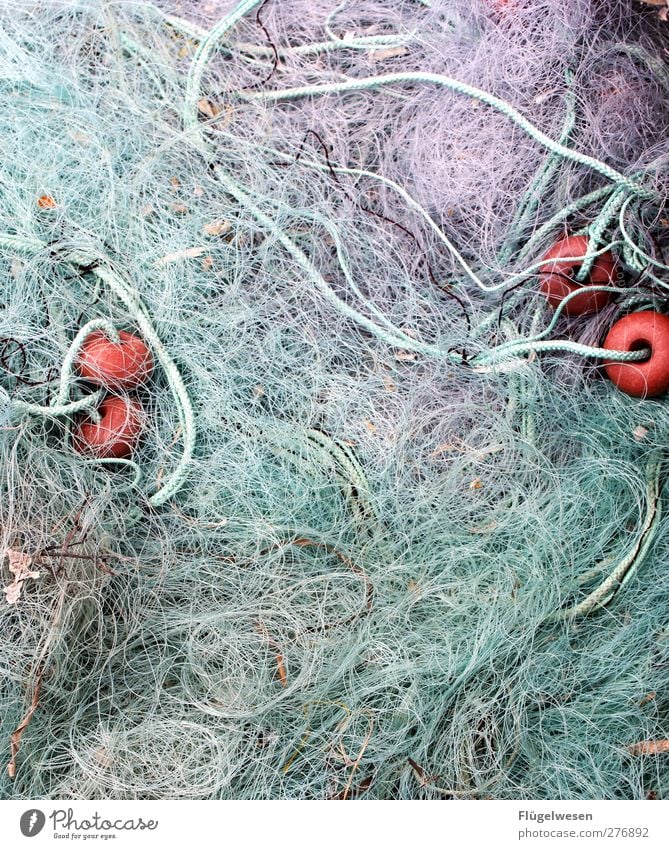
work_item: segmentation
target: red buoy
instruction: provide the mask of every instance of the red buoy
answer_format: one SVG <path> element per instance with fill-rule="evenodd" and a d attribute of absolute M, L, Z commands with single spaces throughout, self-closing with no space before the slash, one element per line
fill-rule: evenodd
<path fill-rule="evenodd" d="M 113 341 L 100 330 L 88 336 L 81 348 L 77 363 L 78 373 L 92 383 L 113 389 L 132 388 L 146 382 L 153 369 L 153 360 L 147 345 L 139 336 L 123 331 L 119 332 L 119 344 Z"/>
<path fill-rule="evenodd" d="M 609 250 L 596 258 L 586 281 L 579 283 L 574 279 L 575 273 L 581 266 L 582 259 L 563 259 L 586 256 L 589 241 L 587 236 L 570 236 L 557 242 L 544 256 L 539 274 L 541 291 L 546 296 L 550 307 L 557 308 L 566 296 L 580 289 L 582 293 L 576 296 L 565 305 L 563 312 L 568 315 L 573 316 L 596 312 L 609 303 L 611 295 L 605 291 L 594 291 L 588 289 L 592 285 L 612 285 L 615 273 L 615 259 Z"/>
<path fill-rule="evenodd" d="M 109 395 L 103 400 L 97 411 L 101 418 L 98 423 L 89 417 L 81 419 L 74 428 L 73 434 L 74 446 L 78 452 L 100 458 L 124 458 L 129 456 L 135 448 L 144 425 L 145 417 L 143 408 L 138 401 L 125 397 Z"/>
<path fill-rule="evenodd" d="M 621 391 L 636 397 L 655 397 L 664 393 L 669 389 L 669 316 L 649 310 L 630 314 L 619 320 L 612 326 L 602 346 L 609 350 L 632 351 L 648 348 L 650 353 L 646 360 L 627 363 L 604 361 L 607 376 Z"/>

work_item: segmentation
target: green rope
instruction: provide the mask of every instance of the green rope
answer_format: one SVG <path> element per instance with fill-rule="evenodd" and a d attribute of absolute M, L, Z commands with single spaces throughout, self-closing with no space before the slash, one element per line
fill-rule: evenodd
<path fill-rule="evenodd" d="M 146 308 L 135 289 L 124 281 L 108 260 L 100 257 L 94 248 L 61 244 L 61 250 L 68 261 L 76 265 L 87 265 L 93 261 L 97 263 L 91 273 L 108 285 L 110 289 L 125 306 L 130 316 L 134 319 L 163 369 L 176 404 L 182 431 L 183 453 L 176 467 L 165 479 L 161 488 L 148 499 L 152 505 L 159 506 L 175 495 L 184 483 L 193 454 L 197 435 L 194 412 L 190 398 L 178 368 L 157 334 Z M 16 402 L 17 408 L 35 415 L 57 416 L 66 415 L 96 405 L 100 401 L 101 393 L 94 393 L 83 400 L 64 405 L 62 401 L 67 395 L 74 361 L 83 341 L 93 329 L 105 329 L 113 338 L 116 332 L 107 321 L 101 319 L 89 322 L 80 330 L 70 346 L 61 369 L 60 389 L 55 403 L 47 407 Z M 0 234 L 0 245 L 26 253 L 33 254 L 45 249 L 47 245 L 34 239 L 7 234 Z"/>
<path fill-rule="evenodd" d="M 643 48 L 638 45 L 619 43 L 613 45 L 614 50 L 621 52 L 642 63 L 655 75 L 662 86 L 669 92 L 669 72 L 665 63 L 661 60 L 653 56 Z"/>
<path fill-rule="evenodd" d="M 491 106 L 515 123 L 537 142 L 565 159 L 592 169 L 616 184 L 623 186 L 629 191 L 644 197 L 654 197 L 653 193 L 643 187 L 633 179 L 625 176 L 604 162 L 566 147 L 552 139 L 536 127 L 517 110 L 505 101 L 487 92 L 444 75 L 422 72 L 402 72 L 341 82 L 264 92 L 237 92 L 238 97 L 248 100 L 261 100 L 267 102 L 330 94 L 340 94 L 348 92 L 370 90 L 382 86 L 403 83 L 423 83 L 446 87 Z"/>
<path fill-rule="evenodd" d="M 104 394 L 103 390 L 98 390 L 79 400 L 61 404 L 43 405 L 29 403 L 18 399 L 11 399 L 6 390 L 0 388 L 0 393 L 10 407 L 20 414 L 46 418 L 55 418 L 66 417 L 84 411 L 95 409 L 99 404 Z"/>
<path fill-rule="evenodd" d="M 522 234 L 524 228 L 536 210 L 550 182 L 553 178 L 561 160 L 561 156 L 555 152 L 552 152 L 537 173 L 521 201 L 509 229 L 509 233 L 500 251 L 498 262 L 504 266 L 509 260 Z M 564 124 L 559 139 L 560 145 L 567 145 L 576 122 L 575 95 L 571 89 L 573 74 L 567 71 L 566 80 L 568 88 L 565 95 L 566 107 L 566 114 Z"/>
<path fill-rule="evenodd" d="M 605 359 L 617 362 L 635 362 L 647 359 L 649 353 L 647 349 L 643 349 L 635 351 L 618 351 L 586 345 L 568 340 L 529 341 L 523 340 L 516 343 L 510 343 L 480 354 L 471 361 L 477 372 L 482 367 L 492 365 L 512 357 L 517 357 L 526 353 L 555 352 L 571 353 L 586 357 Z"/>
<path fill-rule="evenodd" d="M 242 0 L 234 9 L 220 20 L 207 34 L 201 41 L 194 55 L 187 79 L 183 118 L 184 127 L 188 133 L 193 132 L 200 139 L 198 124 L 198 111 L 197 104 L 200 98 L 202 80 L 206 66 L 219 41 L 227 34 L 230 29 L 250 11 L 260 5 L 264 0 Z"/>
<path fill-rule="evenodd" d="M 92 332 L 101 330 L 114 342 L 118 344 L 120 340 L 117 329 L 106 319 L 95 319 L 88 322 L 79 330 L 71 344 L 63 360 L 60 373 L 60 381 L 59 390 L 53 402 L 53 406 L 62 405 L 67 402 L 75 362 L 83 344 Z"/>
<path fill-rule="evenodd" d="M 390 36 L 369 36 L 356 39 L 341 39 L 332 31 L 332 21 L 334 17 L 348 5 L 349 0 L 344 0 L 330 12 L 325 20 L 324 28 L 332 44 L 338 48 L 367 49 L 375 47 L 391 47 L 404 45 L 415 38 L 417 32 L 413 32 L 404 36 L 400 35 Z"/>
<path fill-rule="evenodd" d="M 499 290 L 503 288 L 510 288 L 516 283 L 521 281 L 526 277 L 534 275 L 541 270 L 543 266 L 556 262 L 554 258 L 542 258 L 523 269 L 522 271 L 511 274 L 499 283 L 491 286 L 484 286 L 484 291 L 491 292 Z M 593 252 L 593 256 L 599 256 L 612 248 L 616 243 L 612 243 Z M 559 262 L 581 262 L 584 257 L 580 255 L 578 256 L 561 258 Z M 495 320 L 492 316 L 490 320 Z"/>
<path fill-rule="evenodd" d="M 420 216 L 463 269 L 469 278 L 480 288 L 485 291 L 486 287 L 480 278 L 472 269 L 465 259 L 426 210 L 411 195 L 408 191 L 399 184 L 388 178 L 367 170 L 320 163 L 301 156 L 300 164 L 311 169 L 325 173 L 333 171 L 337 174 L 343 174 L 351 176 L 365 177 L 385 185 L 394 190 L 405 202 L 409 208 L 413 210 Z M 267 152 L 280 157 L 286 162 L 294 162 L 294 156 L 269 147 L 263 147 Z"/>
<path fill-rule="evenodd" d="M 619 217 L 619 228 L 625 242 L 629 247 L 639 262 L 630 265 L 639 272 L 644 270 L 646 266 L 644 262 L 665 271 L 669 271 L 669 266 L 657 260 L 646 253 L 634 242 L 627 231 L 625 223 L 625 214 L 632 198 L 628 197 L 624 202 L 620 210 Z"/>
<path fill-rule="evenodd" d="M 142 470 L 136 462 L 127 458 L 95 458 L 82 461 L 88 465 L 119 466 L 133 470 L 133 479 L 116 490 L 118 492 L 135 489 L 141 482 L 143 475 Z"/>
<path fill-rule="evenodd" d="M 517 260 L 522 262 L 534 249 L 540 243 L 560 224 L 567 218 L 606 198 L 616 188 L 612 186 L 605 186 L 591 192 L 572 202 L 556 213 L 547 221 L 528 239 L 518 255 Z"/>
<path fill-rule="evenodd" d="M 164 371 L 176 402 L 182 431 L 182 455 L 176 467 L 165 479 L 160 489 L 149 498 L 150 503 L 155 506 L 161 505 L 175 495 L 184 483 L 194 450 L 196 438 L 196 426 L 192 403 L 178 368 L 157 334 L 136 291 L 126 284 L 113 268 L 100 265 L 93 269 L 93 273 L 106 283 L 127 308 L 129 313 L 133 317 Z"/>
<path fill-rule="evenodd" d="M 460 358 L 456 355 L 430 344 L 417 341 L 396 328 L 392 332 L 380 327 L 374 322 L 342 300 L 328 285 L 324 278 L 305 254 L 275 222 L 255 205 L 250 197 L 220 166 L 215 166 L 215 173 L 228 192 L 264 227 L 274 235 L 317 288 L 336 309 L 389 345 L 425 354 L 433 357 L 459 362 Z"/>
<path fill-rule="evenodd" d="M 571 619 L 584 616 L 608 604 L 619 590 L 624 587 L 644 560 L 655 540 L 661 519 L 661 461 L 656 457 L 648 462 L 646 470 L 646 513 L 643 524 L 633 547 L 614 568 L 603 582 L 580 603 L 569 608 L 552 614 L 547 620 Z"/>
<path fill-rule="evenodd" d="M 585 256 L 581 265 L 573 278 L 578 282 L 582 282 L 586 280 L 598 255 L 597 248 L 601 242 L 605 233 L 611 222 L 616 216 L 620 207 L 625 200 L 624 188 L 618 187 L 604 205 L 596 218 L 587 230 L 589 237 Z"/>

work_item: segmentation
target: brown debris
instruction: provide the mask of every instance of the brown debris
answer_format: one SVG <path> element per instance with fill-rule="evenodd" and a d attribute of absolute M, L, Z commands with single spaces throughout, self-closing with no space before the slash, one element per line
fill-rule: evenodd
<path fill-rule="evenodd" d="M 198 101 L 197 106 L 200 113 L 210 119 L 214 119 L 221 113 L 221 109 L 205 98 L 203 98 Z"/>
<path fill-rule="evenodd" d="M 669 739 L 659 740 L 642 741 L 631 745 L 627 747 L 629 752 L 633 755 L 656 755 L 664 753 L 669 753 Z"/>
<path fill-rule="evenodd" d="M 39 197 L 37 201 L 38 207 L 43 210 L 48 210 L 57 208 L 58 204 L 52 196 L 46 194 Z"/>
<path fill-rule="evenodd" d="M 203 225 L 203 234 L 210 236 L 218 236 L 226 234 L 231 231 L 231 225 L 229 221 L 225 220 L 217 220 Z"/>
<path fill-rule="evenodd" d="M 20 742 L 23 734 L 30 722 L 39 705 L 39 699 L 41 686 L 42 674 L 40 670 L 37 677 L 30 706 L 22 720 L 10 737 L 10 747 L 11 757 L 7 767 L 8 774 L 11 779 L 14 779 L 16 775 L 16 761 L 20 746 Z"/>
<path fill-rule="evenodd" d="M 9 548 L 4 552 L 9 561 L 9 569 L 14 576 L 13 582 L 4 588 L 7 604 L 15 604 L 20 598 L 23 586 L 26 580 L 31 579 L 36 579 L 40 577 L 40 571 L 32 571 L 33 559 L 31 556 L 20 551 Z"/>

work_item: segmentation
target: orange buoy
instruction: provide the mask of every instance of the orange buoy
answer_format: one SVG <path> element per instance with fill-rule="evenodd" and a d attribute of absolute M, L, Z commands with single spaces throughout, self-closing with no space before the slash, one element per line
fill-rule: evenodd
<path fill-rule="evenodd" d="M 119 343 L 114 342 L 103 331 L 92 332 L 81 347 L 77 363 L 78 372 L 90 382 L 113 389 L 133 388 L 145 382 L 153 371 L 153 358 L 146 344 L 139 336 L 123 331 L 119 331 Z"/>
<path fill-rule="evenodd" d="M 619 320 L 612 326 L 604 342 L 603 347 L 610 350 L 631 351 L 649 349 L 649 356 L 645 360 L 625 363 L 608 361 L 604 362 L 605 371 L 610 380 L 622 391 L 630 395 L 643 398 L 659 396 L 669 390 L 669 316 L 649 310 L 630 314 Z"/>
<path fill-rule="evenodd" d="M 143 408 L 138 401 L 126 397 L 109 395 L 104 399 L 97 410 L 101 420 L 96 422 L 90 417 L 82 418 L 75 427 L 73 433 L 73 443 L 78 452 L 100 458 L 124 458 L 129 456 L 136 446 L 144 426 L 145 416 Z"/>
<path fill-rule="evenodd" d="M 582 293 L 571 299 L 565 306 L 563 312 L 571 317 L 599 311 L 610 302 L 611 295 L 605 291 L 594 291 L 588 289 L 592 285 L 612 285 L 615 274 L 615 259 L 609 250 L 596 258 L 587 279 L 583 284 L 574 279 L 575 273 L 582 264 L 581 259 L 567 259 L 586 255 L 589 241 L 587 236 L 570 236 L 557 242 L 544 256 L 539 274 L 541 291 L 546 297 L 551 307 L 557 308 L 567 295 L 580 289 Z"/>

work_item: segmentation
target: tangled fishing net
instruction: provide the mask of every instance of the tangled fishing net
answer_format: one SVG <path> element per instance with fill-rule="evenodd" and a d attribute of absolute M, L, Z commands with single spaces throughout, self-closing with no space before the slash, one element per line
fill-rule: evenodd
<path fill-rule="evenodd" d="M 121 0 L 2 0 L 0 38 L 0 263 L 1 553 L 0 742 L 3 798 L 665 798 L 669 793 L 669 604 L 667 520 L 661 509 L 669 415 L 666 398 L 632 398 L 604 376 L 602 341 L 619 316 L 668 307 L 669 27 L 653 5 L 577 0 L 437 0 L 140 2 Z M 128 450 L 101 457 L 85 442 L 107 390 L 88 382 L 79 362 L 92 333 L 117 341 L 120 330 L 144 340 L 154 364 L 139 385 L 115 394 L 140 412 L 141 438 Z M 566 234 L 587 235 L 582 273 L 610 249 L 620 270 L 606 307 L 576 318 L 548 305 L 537 276 L 547 249 Z M 641 362 L 648 350 L 607 352 L 613 361 Z"/>

